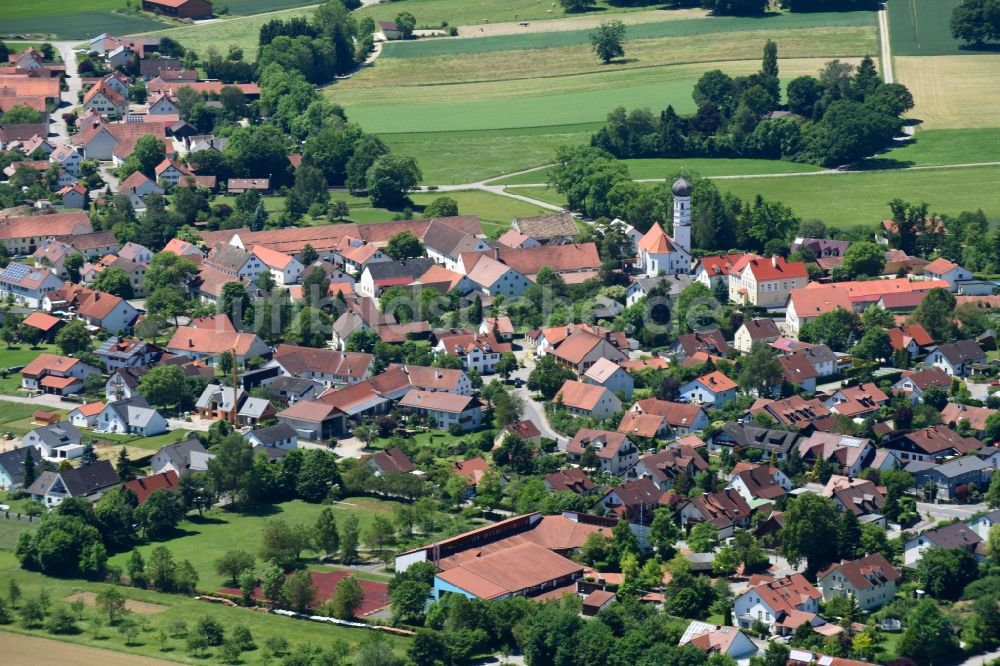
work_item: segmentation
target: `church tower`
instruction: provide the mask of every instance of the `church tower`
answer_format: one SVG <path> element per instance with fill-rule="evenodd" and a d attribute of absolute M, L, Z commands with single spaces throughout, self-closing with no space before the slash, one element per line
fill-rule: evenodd
<path fill-rule="evenodd" d="M 690 256 L 691 250 L 691 184 L 681 176 L 672 186 L 673 200 L 673 241 Z"/>

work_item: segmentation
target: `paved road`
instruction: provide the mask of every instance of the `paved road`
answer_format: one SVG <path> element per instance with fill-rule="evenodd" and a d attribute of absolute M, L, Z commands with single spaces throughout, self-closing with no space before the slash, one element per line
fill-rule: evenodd
<path fill-rule="evenodd" d="M 921 515 L 931 515 L 936 521 L 943 520 L 951 520 L 957 518 L 963 520 L 970 518 L 975 513 L 986 511 L 987 507 L 984 503 L 956 505 L 948 504 L 935 504 L 923 502 L 917 502 L 917 509 Z"/>
<path fill-rule="evenodd" d="M 53 114 L 49 132 L 57 135 L 56 141 L 67 144 L 69 143 L 69 133 L 65 122 L 62 118 L 62 114 L 78 104 L 78 94 L 82 87 L 82 81 L 78 73 L 76 54 L 73 47 L 75 42 L 63 41 L 52 43 L 58 51 L 66 67 L 66 82 L 69 89 L 62 93 L 62 99 L 68 104 L 60 108 Z"/>
<path fill-rule="evenodd" d="M 881 50 L 881 62 L 883 77 L 885 83 L 894 83 L 894 78 L 891 51 L 887 12 L 887 3 L 883 3 L 878 15 Z"/>
<path fill-rule="evenodd" d="M 532 421 L 538 428 L 542 436 L 556 441 L 560 451 L 565 451 L 568 442 L 568 438 L 560 434 L 553 429 L 548 421 L 544 408 L 544 403 L 532 399 L 532 394 L 526 387 L 527 379 L 534 364 L 532 355 L 530 351 L 526 353 L 519 353 L 518 358 L 525 367 L 519 369 L 510 377 L 524 380 L 525 385 L 515 390 L 524 400 L 524 411 L 523 418 Z"/>

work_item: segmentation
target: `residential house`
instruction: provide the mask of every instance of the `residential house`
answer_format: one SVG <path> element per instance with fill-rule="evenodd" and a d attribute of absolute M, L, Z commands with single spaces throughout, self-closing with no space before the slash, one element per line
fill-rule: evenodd
<path fill-rule="evenodd" d="M 707 493 L 697 497 L 691 498 L 681 504 L 679 510 L 680 521 L 683 528 L 687 529 L 695 523 L 709 521 L 718 529 L 720 540 L 732 537 L 736 528 L 747 529 L 750 524 L 751 508 L 744 498 L 735 489 L 725 489 L 711 493 Z"/>
<path fill-rule="evenodd" d="M 196 439 L 189 439 L 180 442 L 176 442 L 160 448 L 153 456 L 150 462 L 152 473 L 157 474 L 172 471 L 182 478 L 196 472 L 202 472 L 207 470 L 207 462 L 214 456 L 206 451 L 200 442 Z"/>
<path fill-rule="evenodd" d="M 248 431 L 244 436 L 254 447 L 266 447 L 287 450 L 297 449 L 298 437 L 294 429 L 288 425 L 283 423 L 273 425 Z"/>
<path fill-rule="evenodd" d="M 629 478 L 648 478 L 654 482 L 661 491 L 666 491 L 671 489 L 679 477 L 685 477 L 690 480 L 694 478 L 698 473 L 709 469 L 709 465 L 701 455 L 690 445 L 673 443 L 656 452 L 642 456 L 628 472 Z"/>
<path fill-rule="evenodd" d="M 838 597 L 853 597 L 862 611 L 872 611 L 893 600 L 895 595 L 897 582 L 901 580 L 902 574 L 879 552 L 854 560 L 843 560 L 839 563 L 832 564 L 817 576 L 817 583 L 826 602 Z"/>
<path fill-rule="evenodd" d="M 725 488 L 735 490 L 749 504 L 761 503 L 758 500 L 773 501 L 784 496 L 792 490 L 793 485 L 790 479 L 777 467 L 770 465 L 756 465 L 741 460 L 733 469 Z"/>
<path fill-rule="evenodd" d="M 36 268 L 17 262 L 11 262 L 0 273 L 0 297 L 11 298 L 14 302 L 28 307 L 37 309 L 41 307 L 42 300 L 46 295 L 59 290 L 64 286 L 64 281 L 45 268 Z"/>
<path fill-rule="evenodd" d="M 437 368 L 404 364 L 391 364 L 383 373 L 371 378 L 370 383 L 379 394 L 391 400 L 399 399 L 413 388 L 431 392 L 440 392 L 469 397 L 473 393 L 471 382 L 467 374 L 462 370 L 443 368 Z"/>
<path fill-rule="evenodd" d="M 965 521 L 965 524 L 985 542 L 988 538 L 990 531 L 994 525 L 1000 523 L 1000 510 L 993 510 L 985 513 L 982 513 L 970 520 Z"/>
<path fill-rule="evenodd" d="M 815 627 L 826 623 L 818 614 L 822 593 L 806 580 L 802 574 L 796 573 L 780 578 L 761 575 L 755 575 L 751 577 L 747 588 L 735 598 L 733 615 L 740 628 L 749 629 L 758 621 L 774 633 L 781 635 L 791 635 L 801 624 L 808 623 Z"/>
<path fill-rule="evenodd" d="M 928 354 L 924 364 L 928 367 L 936 367 L 942 370 L 950 376 L 957 377 L 964 377 L 971 372 L 971 366 L 978 364 L 983 364 L 987 362 L 986 354 L 976 341 L 965 339 L 942 344 Z"/>
<path fill-rule="evenodd" d="M 747 457 L 750 450 L 761 451 L 761 459 L 768 459 L 773 458 L 779 462 L 788 459 L 793 447 L 797 446 L 801 436 L 795 432 L 765 428 L 753 423 L 730 422 L 725 424 L 722 432 L 717 435 L 709 446 L 709 451 L 718 452 L 723 448 L 731 448 L 734 453 L 740 453 L 742 457 Z"/>
<path fill-rule="evenodd" d="M 770 344 L 782 336 L 774 320 L 769 318 L 753 318 L 745 320 L 735 334 L 733 344 L 734 348 L 744 354 L 749 353 L 754 343 Z"/>
<path fill-rule="evenodd" d="M 509 229 L 497 239 L 497 243 L 507 247 L 518 248 L 525 248 L 540 247 L 541 245 L 538 241 L 511 228 Z"/>
<path fill-rule="evenodd" d="M 98 417 L 105 407 L 104 403 L 99 401 L 86 403 L 70 411 L 66 417 L 75 428 L 93 428 L 96 426 Z"/>
<path fill-rule="evenodd" d="M 229 195 L 236 196 L 251 190 L 256 190 L 259 194 L 264 195 L 270 194 L 271 184 L 269 178 L 229 178 L 226 190 Z"/>
<path fill-rule="evenodd" d="M 34 500 L 40 501 L 47 507 L 59 506 L 66 498 L 80 498 L 95 501 L 106 491 L 120 483 L 119 476 L 110 462 L 106 460 L 102 460 L 88 466 L 64 468 L 54 472 L 42 472 L 32 485 L 25 490 Z"/>
<path fill-rule="evenodd" d="M 163 350 L 155 344 L 138 339 L 113 336 L 103 342 L 94 353 L 101 361 L 105 371 L 110 372 L 121 368 L 147 366 L 153 365 L 162 356 Z"/>
<path fill-rule="evenodd" d="M 650 439 L 658 437 L 662 438 L 683 436 L 705 428 L 711 423 L 702 406 L 680 403 L 650 398 L 637 401 L 623 416 L 617 430 L 631 436 Z"/>
<path fill-rule="evenodd" d="M 314 380 L 294 377 L 279 376 L 263 382 L 274 400 L 291 405 L 300 400 L 312 400 L 316 398 L 326 390 L 327 386 Z"/>
<path fill-rule="evenodd" d="M 616 476 L 636 463 L 638 459 L 638 449 L 625 434 L 586 428 L 577 431 L 576 435 L 568 442 L 566 450 L 570 461 L 581 464 L 588 449 L 592 450 L 598 461 L 598 471 L 608 472 Z"/>
<path fill-rule="evenodd" d="M 77 183 L 72 185 L 66 185 L 57 191 L 57 195 L 61 197 L 63 208 L 87 209 L 89 205 L 88 190 L 82 185 Z"/>
<path fill-rule="evenodd" d="M 98 416 L 94 428 L 95 432 L 126 434 L 137 434 L 143 436 L 154 436 L 167 432 L 167 420 L 140 395 L 124 400 L 108 402 Z"/>
<path fill-rule="evenodd" d="M 975 455 L 970 455 L 939 464 L 925 461 L 911 461 L 903 469 L 913 475 L 916 487 L 922 489 L 929 485 L 936 488 L 935 498 L 947 501 L 965 500 L 972 491 L 985 491 L 995 470 L 991 461 L 985 460 Z"/>
<path fill-rule="evenodd" d="M 916 567 L 925 552 L 930 549 L 937 548 L 949 550 L 961 548 L 973 553 L 979 552 L 986 541 L 962 522 L 951 524 L 924 532 L 911 538 L 904 544 L 903 553 L 903 564 L 907 567 Z"/>
<path fill-rule="evenodd" d="M 31 255 L 50 237 L 69 237 L 93 232 L 93 228 L 87 214 L 83 211 L 69 211 L 60 213 L 11 217 L 0 219 L 0 241 L 6 248 L 10 256 L 22 256 Z M 62 238 L 63 242 L 68 242 L 67 238 Z"/>
<path fill-rule="evenodd" d="M 386 289 L 393 286 L 405 286 L 414 282 L 434 264 L 433 260 L 428 258 L 416 258 L 414 259 L 386 261 L 368 264 L 364 269 L 356 286 L 358 294 L 369 297 L 377 297 Z"/>
<path fill-rule="evenodd" d="M 575 222 L 571 214 L 567 212 L 531 217 L 513 218 L 511 229 L 524 236 L 533 239 L 541 245 L 562 245 L 571 243 L 573 239 L 579 232 Z"/>
<path fill-rule="evenodd" d="M 823 378 L 832 376 L 838 374 L 838 360 L 836 355 L 826 344 L 818 344 L 816 345 L 800 345 L 792 354 L 800 356 L 810 363 L 814 369 L 818 378 Z"/>
<path fill-rule="evenodd" d="M 895 351 L 906 350 L 912 358 L 918 356 L 935 343 L 921 324 L 917 323 L 912 323 L 886 329 L 889 336 L 891 346 Z"/>
<path fill-rule="evenodd" d="M 703 353 L 713 356 L 725 356 L 729 351 L 729 347 L 722 330 L 717 328 L 709 331 L 699 331 L 678 336 L 673 349 L 673 354 L 678 361 L 694 356 L 699 353 Z"/>
<path fill-rule="evenodd" d="M 467 396 L 458 396 L 447 393 L 411 389 L 398 403 L 405 411 L 413 412 L 425 417 L 438 429 L 449 430 L 454 427 L 461 431 L 477 430 L 482 425 L 482 406 L 477 399 Z"/>
<path fill-rule="evenodd" d="M 781 400 L 758 399 L 751 407 L 750 414 L 754 416 L 760 413 L 764 413 L 777 423 L 798 428 L 805 428 L 811 425 L 816 420 L 829 416 L 831 412 L 819 399 L 806 400 L 797 395 Z"/>
<path fill-rule="evenodd" d="M 886 500 L 885 493 L 871 481 L 864 479 L 847 477 L 840 475 L 832 475 L 823 490 L 822 495 L 832 499 L 839 509 L 846 511 L 859 518 L 869 516 L 880 517 Z M 886 526 L 883 521 L 882 527 Z"/>
<path fill-rule="evenodd" d="M 143 505 L 154 492 L 161 490 L 169 492 L 178 492 L 179 475 L 172 470 L 158 474 L 152 474 L 125 482 L 123 487 L 128 489 L 135 493 L 139 506 Z"/>
<path fill-rule="evenodd" d="M 736 398 L 738 386 L 735 382 L 721 372 L 716 370 L 699 377 L 680 387 L 680 395 L 689 402 L 721 408 L 728 402 Z"/>
<path fill-rule="evenodd" d="M 263 262 L 251 252 L 242 249 L 232 245 L 224 244 L 217 244 L 209 253 L 205 259 L 204 265 L 229 276 L 231 280 L 239 279 L 248 280 L 256 280 L 262 271 L 266 270 Z"/>
<path fill-rule="evenodd" d="M 922 268 L 924 275 L 931 279 L 938 280 L 942 280 L 948 283 L 950 291 L 954 293 L 959 290 L 960 283 L 972 280 L 973 276 L 971 272 L 965 268 L 943 257 L 941 257 L 932 261 Z"/>
<path fill-rule="evenodd" d="M 597 485 L 592 482 L 583 470 L 575 467 L 556 471 L 543 477 L 546 488 L 552 493 L 565 492 L 571 492 L 586 497 L 595 494 L 599 489 Z"/>
<path fill-rule="evenodd" d="M 110 268 L 116 268 L 122 271 L 128 276 L 134 298 L 142 298 L 146 296 L 145 277 L 148 265 L 137 263 L 116 254 L 108 254 L 93 263 L 85 263 L 81 270 L 82 281 L 88 285 L 97 280 L 101 272 Z"/>
<path fill-rule="evenodd" d="M 494 447 L 498 447 L 510 436 L 514 436 L 523 440 L 531 446 L 538 447 L 541 445 L 541 433 L 537 426 L 530 420 L 524 419 L 503 426 L 498 432 L 494 439 Z"/>
<path fill-rule="evenodd" d="M 123 118 L 128 110 L 128 100 L 106 79 L 89 88 L 84 95 L 82 107 L 86 111 L 92 112 L 103 117 Z"/>
<path fill-rule="evenodd" d="M 381 476 L 387 474 L 409 474 L 415 472 L 417 468 L 401 449 L 397 447 L 393 447 L 374 455 L 370 456 L 365 460 L 365 464 L 372 469 L 376 476 Z"/>
<path fill-rule="evenodd" d="M 433 350 L 435 354 L 446 354 L 458 357 L 462 362 L 466 372 L 474 370 L 483 375 L 494 373 L 502 353 L 512 351 L 511 343 L 503 343 L 496 340 L 492 333 L 484 335 L 475 332 L 471 332 L 450 332 L 438 336 L 438 340 Z"/>
<path fill-rule="evenodd" d="M 942 423 L 954 429 L 962 430 L 964 426 L 970 428 L 978 438 L 984 437 L 986 428 L 986 420 L 997 411 L 988 408 L 961 404 L 953 402 L 948 402 L 941 411 L 940 419 Z"/>
<path fill-rule="evenodd" d="M 858 420 L 877 413 L 881 407 L 889 402 L 889 397 L 874 383 L 869 382 L 864 384 L 840 388 L 833 393 L 823 402 L 832 412 Z"/>
<path fill-rule="evenodd" d="M 494 317 L 485 317 L 479 328 L 481 334 L 493 333 L 498 341 L 507 342 L 512 341 L 514 333 L 514 326 L 509 316 L 496 316 Z"/>
<path fill-rule="evenodd" d="M 893 434 L 883 441 L 882 447 L 895 453 L 904 464 L 913 460 L 935 462 L 970 453 L 982 447 L 982 442 L 972 437 L 963 437 L 953 430 L 944 425 L 936 425 L 919 430 Z"/>
<path fill-rule="evenodd" d="M 587 331 L 579 330 L 569 336 L 556 347 L 548 352 L 563 365 L 571 369 L 579 376 L 583 375 L 596 363 L 602 359 L 613 361 L 627 360 L 627 356 L 623 353 L 607 338 Z"/>
<path fill-rule="evenodd" d="M 789 385 L 799 388 L 808 393 L 816 392 L 818 374 L 813 366 L 806 357 L 796 354 L 782 355 L 777 359 L 782 369 L 783 378 Z"/>
<path fill-rule="evenodd" d="M 869 439 L 849 436 L 836 433 L 817 431 L 806 437 L 801 438 L 798 442 L 798 451 L 802 461 L 811 468 L 816 462 L 821 460 L 832 464 L 844 474 L 850 477 L 859 476 L 874 456 L 875 450 Z"/>
<path fill-rule="evenodd" d="M 27 457 L 31 457 L 36 468 L 41 461 L 41 455 L 36 447 L 30 446 L 24 446 L 0 453 L 0 489 L 7 491 L 14 490 L 23 487 L 24 477 L 24 468 Z"/>
<path fill-rule="evenodd" d="M 259 245 L 254 247 L 252 252 L 271 274 L 275 284 L 279 286 L 285 286 L 299 283 L 303 275 L 305 269 L 301 262 L 292 255 L 280 252 Z"/>
<path fill-rule="evenodd" d="M 904 371 L 901 377 L 892 387 L 892 391 L 899 391 L 907 394 L 911 401 L 915 404 L 923 402 L 924 393 L 933 386 L 947 392 L 951 385 L 951 376 L 939 367 L 931 367 L 916 371 Z"/>
<path fill-rule="evenodd" d="M 682 646 L 689 645 L 709 654 L 723 654 L 734 660 L 745 660 L 756 655 L 758 650 L 755 643 L 737 628 L 729 626 L 719 626 L 696 621 L 691 621 L 678 643 Z"/>
<path fill-rule="evenodd" d="M 622 396 L 626 399 L 631 399 L 634 391 L 634 379 L 625 369 L 613 361 L 605 357 L 599 359 L 590 366 L 583 375 L 583 381 L 603 387 L 618 395 Z"/>
<path fill-rule="evenodd" d="M 647 477 L 627 481 L 611 489 L 600 499 L 599 504 L 610 514 L 626 520 L 633 524 L 647 526 L 651 523 L 655 511 L 661 507 L 660 502 L 663 492 Z"/>
<path fill-rule="evenodd" d="M 80 176 L 80 167 L 83 157 L 75 147 L 65 144 L 57 144 L 48 156 L 49 160 L 52 164 L 57 164 L 61 168 L 74 176 Z"/>
<path fill-rule="evenodd" d="M 155 177 L 157 182 L 161 183 L 165 183 L 172 187 L 176 186 L 184 177 L 188 177 L 193 175 L 188 168 L 175 160 L 166 158 L 154 168 Z"/>
<path fill-rule="evenodd" d="M 55 461 L 71 460 L 79 457 L 83 454 L 82 436 L 75 426 L 69 421 L 61 421 L 56 423 L 32 429 L 22 438 L 22 444 L 36 448 L 43 459 Z"/>
<path fill-rule="evenodd" d="M 756 307 L 771 308 L 779 308 L 785 305 L 791 292 L 796 289 L 805 288 L 808 283 L 808 274 L 804 262 L 789 262 L 779 256 L 775 255 L 768 259 L 747 253 L 730 268 L 729 287 L 729 297 L 732 302 Z"/>
<path fill-rule="evenodd" d="M 172 97 L 166 93 L 160 93 L 151 98 L 146 107 L 146 113 L 149 115 L 181 115 L 180 108 Z"/>
<path fill-rule="evenodd" d="M 79 392 L 83 387 L 84 380 L 87 376 L 99 373 L 99 369 L 79 359 L 44 353 L 38 356 L 21 370 L 22 382 L 22 388 L 58 395 L 67 395 Z"/>
<path fill-rule="evenodd" d="M 262 367 L 278 369 L 282 376 L 314 380 L 322 383 L 329 387 L 351 385 L 370 378 L 374 367 L 374 358 L 372 354 L 357 352 L 343 352 L 326 349 L 311 348 L 288 344 L 279 344 L 275 349 L 272 359 Z"/>
<path fill-rule="evenodd" d="M 453 463 L 451 470 L 453 474 L 462 478 L 468 482 L 468 488 L 466 492 L 466 497 L 471 497 L 475 495 L 477 487 L 485 475 L 490 469 L 489 463 L 481 457 L 476 457 Z M 499 477 L 500 483 L 504 483 L 508 480 L 504 477 Z"/>
<path fill-rule="evenodd" d="M 135 367 L 130 367 L 120 368 L 111 372 L 108 379 L 105 383 L 105 396 L 108 401 L 115 401 L 128 399 L 133 397 L 139 395 L 138 389 L 140 377 L 147 371 L 147 366 L 139 366 Z"/>
<path fill-rule="evenodd" d="M 513 268 L 485 254 L 475 254 L 473 260 L 466 264 L 467 268 L 467 277 L 473 283 L 485 294 L 492 296 L 505 296 L 512 299 L 517 298 L 532 284 L 528 278 Z"/>
<path fill-rule="evenodd" d="M 225 352 L 232 352 L 239 367 L 243 367 L 248 359 L 270 355 L 270 347 L 253 333 L 232 332 L 201 329 L 189 326 L 179 326 L 166 346 L 166 350 L 173 354 L 197 360 L 203 360 L 214 367 L 218 362 L 218 357 Z"/>
<path fill-rule="evenodd" d="M 622 410 L 622 402 L 614 393 L 603 387 L 584 383 L 574 380 L 567 380 L 560 389 L 554 399 L 555 404 L 564 408 L 571 414 L 600 421 L 609 418 Z"/>
<path fill-rule="evenodd" d="M 694 272 L 694 279 L 714 291 L 719 284 L 725 284 L 727 292 L 732 268 L 744 255 L 740 253 L 731 253 L 733 254 L 705 256 L 696 260 Z"/>
<path fill-rule="evenodd" d="M 207 385 L 197 400 L 195 407 L 200 418 L 210 420 L 225 420 L 231 418 L 247 398 L 246 392 L 241 388 L 236 388 L 235 401 L 233 387 L 225 387 L 214 383 Z"/>
<path fill-rule="evenodd" d="M 77 317 L 89 325 L 113 333 L 119 333 L 131 329 L 140 312 L 124 299 L 104 292 L 95 291 L 81 303 L 76 312 Z"/>
<path fill-rule="evenodd" d="M 270 420 L 273 420 L 276 415 L 276 410 L 268 399 L 255 397 L 249 397 L 244 400 L 237 413 L 237 422 L 240 426 L 247 427 L 255 427 Z"/>
<path fill-rule="evenodd" d="M 432 219 L 427 227 L 422 240 L 428 257 L 452 271 L 461 272 L 461 255 L 466 253 L 489 252 L 491 248 L 484 238 L 473 235 L 460 228 L 451 226 L 446 219 Z"/>

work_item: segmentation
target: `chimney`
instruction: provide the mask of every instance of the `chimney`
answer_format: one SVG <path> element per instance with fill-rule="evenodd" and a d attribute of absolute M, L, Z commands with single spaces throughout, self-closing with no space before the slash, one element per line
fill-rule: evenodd
<path fill-rule="evenodd" d="M 778 255 L 772 255 L 771 260 L 772 267 L 777 267 L 778 261 Z"/>
<path fill-rule="evenodd" d="M 499 244 L 498 244 L 494 246 L 494 259 L 498 261 L 499 261 Z"/>

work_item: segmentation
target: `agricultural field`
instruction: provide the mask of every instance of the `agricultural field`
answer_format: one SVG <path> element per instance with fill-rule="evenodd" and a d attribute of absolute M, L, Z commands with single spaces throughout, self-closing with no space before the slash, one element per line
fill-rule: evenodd
<path fill-rule="evenodd" d="M 195 658 L 186 650 L 183 634 L 177 633 L 175 624 L 183 623 L 189 626 L 206 615 L 220 622 L 227 631 L 237 624 L 248 626 L 258 646 L 256 650 L 242 654 L 242 664 L 276 663 L 266 656 L 263 646 L 268 638 L 284 637 L 293 647 L 307 642 L 325 648 L 335 640 L 342 640 L 354 647 L 373 636 L 371 632 L 325 624 L 292 620 L 283 617 L 210 603 L 179 595 L 162 594 L 153 591 L 122 587 L 127 606 L 144 609 L 144 613 L 132 612 L 132 619 L 139 623 L 140 631 L 132 644 L 125 645 L 125 636 L 114 628 L 104 626 L 95 631 L 90 620 L 95 614 L 92 609 L 85 610 L 85 619 L 77 624 L 81 631 L 76 634 L 60 636 L 58 642 L 41 641 L 52 636 L 43 629 L 25 629 L 19 624 L 4 625 L 0 640 L 5 645 L 23 640 L 21 646 L 12 649 L 24 650 L 29 646 L 45 645 L 44 661 L 5 660 L 5 663 L 30 664 L 51 664 L 62 653 L 61 663 L 100 663 L 115 666 L 156 666 L 167 663 L 207 664 L 220 663 L 213 649 L 207 657 Z M 79 580 L 51 578 L 21 569 L 13 553 L 8 550 L 0 550 L 0 578 L 17 581 L 25 597 L 33 597 L 46 590 L 53 604 L 67 603 L 71 599 L 100 592 L 108 585 Z M 389 635 L 384 635 L 399 655 L 405 651 L 406 639 Z M 165 643 L 161 643 L 160 630 L 166 632 Z M 100 655 L 100 661 L 86 659 L 92 655 Z M 108 650 L 124 654 L 107 654 Z M 175 553 L 182 558 L 188 554 Z"/>
<path fill-rule="evenodd" d="M 402 10 L 413 14 L 417 21 L 417 27 L 439 27 L 446 23 L 453 26 L 484 26 L 501 22 L 516 22 L 562 19 L 569 21 L 587 20 L 595 16 L 602 17 L 612 13 L 628 13 L 653 16 L 653 20 L 661 20 L 673 16 L 704 16 L 705 12 L 698 10 L 688 10 L 650 11 L 650 6 L 656 6 L 653 1 L 644 7 L 626 8 L 613 5 L 606 0 L 594 1 L 592 11 L 582 14 L 567 14 L 560 4 L 535 0 L 398 0 L 374 5 L 358 10 L 358 16 L 370 16 L 376 20 L 393 20 Z"/>
<path fill-rule="evenodd" d="M 46 666 L 57 660 L 64 663 L 99 663 L 105 666 L 164 666 L 173 663 L 157 659 L 115 652 L 101 648 L 79 646 L 66 642 L 32 636 L 12 634 L 0 631 L 0 640 L 3 644 L 5 657 L 15 663 L 24 666 Z"/>
<path fill-rule="evenodd" d="M 920 127 L 929 129 L 989 127 L 1000 127 L 1000 53 L 979 55 L 895 57 L 894 62 L 897 79 L 908 86 L 914 97 L 915 107 L 908 115 L 923 122 Z"/>
<path fill-rule="evenodd" d="M 149 15 L 122 14 L 115 11 L 125 7 L 124 0 L 72 0 L 68 2 L 57 0 L 6 0 L 0 4 L 0 35 L 29 34 L 47 35 L 61 39 L 84 39 L 106 32 L 114 34 L 124 34 L 154 30 L 164 24 Z"/>
<path fill-rule="evenodd" d="M 428 185 L 472 182 L 546 164 L 558 145 L 585 143 L 615 106 L 659 110 L 672 103 L 679 112 L 694 112 L 691 87 L 705 71 L 717 68 L 736 76 L 756 72 L 766 38 L 778 40 L 782 80 L 817 72 L 829 58 L 853 62 L 864 54 L 878 52 L 874 13 L 863 12 L 846 14 L 774 15 L 758 19 L 688 18 L 629 26 L 625 61 L 604 67 L 590 53 L 586 29 L 471 39 L 440 39 L 388 45 L 376 64 L 327 88 L 329 98 L 345 107 L 351 120 L 378 134 L 397 152 L 417 157 Z M 725 42 L 726 61 L 719 61 L 719 42 Z"/>
<path fill-rule="evenodd" d="M 971 52 L 961 48 L 960 42 L 952 37 L 950 30 L 950 22 L 953 9 L 961 0 L 889 0 L 887 4 L 890 36 L 893 56 L 902 56 L 956 55 Z"/>

